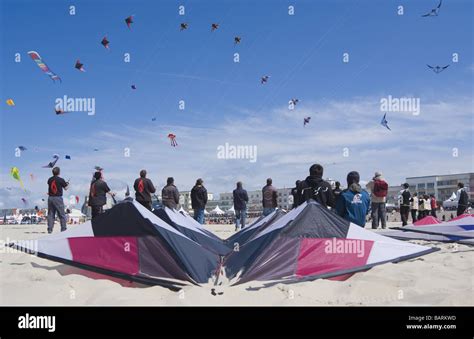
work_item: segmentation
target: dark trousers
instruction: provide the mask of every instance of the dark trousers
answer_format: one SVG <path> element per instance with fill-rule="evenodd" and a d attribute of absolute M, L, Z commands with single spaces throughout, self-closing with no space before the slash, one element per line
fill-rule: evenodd
<path fill-rule="evenodd" d="M 437 218 L 436 209 L 432 209 L 431 212 L 431 216 L 434 216 L 432 217 Z"/>
<path fill-rule="evenodd" d="M 463 205 L 459 205 L 458 203 L 457 212 L 457 216 L 459 216 L 465 213 L 465 212 L 467 208 L 467 206 Z"/>
<path fill-rule="evenodd" d="M 400 209 L 400 213 L 402 222 L 402 226 L 404 226 L 408 224 L 408 220 L 409 214 L 410 211 L 409 206 L 401 206 Z"/>
<path fill-rule="evenodd" d="M 91 206 L 91 216 L 93 220 L 96 216 L 97 216 L 103 213 L 103 206 L 101 205 L 97 205 L 99 206 Z"/>
<path fill-rule="evenodd" d="M 417 211 L 416 209 L 412 209 L 411 212 L 412 219 L 412 223 L 416 222 L 417 220 Z"/>
<path fill-rule="evenodd" d="M 61 227 L 61 231 L 65 231 L 67 229 L 66 224 L 66 214 L 65 214 L 63 198 L 62 196 L 48 196 L 48 210 L 47 221 L 48 225 L 47 228 L 49 233 L 51 233 L 53 229 L 55 217 L 57 213 L 58 215 Z"/>
<path fill-rule="evenodd" d="M 372 201 L 371 206 L 371 207 L 372 228 L 375 229 L 378 227 L 379 221 L 380 220 L 383 229 L 387 228 L 386 227 L 386 204 L 384 203 L 373 203 Z"/>
<path fill-rule="evenodd" d="M 151 211 L 152 210 L 152 206 L 151 201 L 141 201 L 137 200 L 138 202 L 146 208 Z"/>

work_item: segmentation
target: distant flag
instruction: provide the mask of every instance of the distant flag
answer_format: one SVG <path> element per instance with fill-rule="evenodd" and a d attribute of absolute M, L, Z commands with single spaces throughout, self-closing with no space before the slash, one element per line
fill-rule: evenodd
<path fill-rule="evenodd" d="M 386 113 L 385 113 L 381 121 L 381 125 L 385 127 L 389 130 L 391 130 L 388 125 L 388 121 L 386 119 Z"/>
<path fill-rule="evenodd" d="M 6 102 L 8 106 L 15 106 L 15 104 L 13 100 L 14 99 L 7 99 Z"/>
<path fill-rule="evenodd" d="M 65 159 L 70 160 L 71 160 L 71 156 L 69 155 L 65 155 Z"/>

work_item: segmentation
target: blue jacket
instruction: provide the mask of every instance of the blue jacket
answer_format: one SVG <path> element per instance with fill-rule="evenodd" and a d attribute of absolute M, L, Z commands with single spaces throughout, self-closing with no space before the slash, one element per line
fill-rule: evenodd
<path fill-rule="evenodd" d="M 345 219 L 360 226 L 365 227 L 366 217 L 368 213 L 370 205 L 370 196 L 368 192 L 361 189 L 360 185 L 356 184 L 352 184 L 349 188 L 343 191 L 339 196 L 336 203 L 336 213 Z"/>

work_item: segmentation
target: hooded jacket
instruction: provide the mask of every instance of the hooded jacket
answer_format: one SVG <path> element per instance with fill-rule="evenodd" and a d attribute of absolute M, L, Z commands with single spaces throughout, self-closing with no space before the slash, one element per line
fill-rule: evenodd
<path fill-rule="evenodd" d="M 362 189 L 360 185 L 356 183 L 354 183 L 349 186 L 349 188 L 342 191 L 336 203 L 336 213 L 345 219 L 360 226 L 364 227 L 366 222 L 366 215 L 368 214 L 370 203 L 370 197 L 368 192 Z"/>
<path fill-rule="evenodd" d="M 178 204 L 179 204 L 179 194 L 178 190 L 175 185 L 171 184 L 165 186 L 162 190 L 162 204 L 169 208 L 176 209 Z"/>
<path fill-rule="evenodd" d="M 331 185 L 320 177 L 309 175 L 305 180 L 301 182 L 300 186 L 298 189 L 298 204 L 302 204 L 304 202 L 308 200 L 313 199 L 320 204 L 325 207 L 335 207 L 335 199 L 332 190 Z"/>
<path fill-rule="evenodd" d="M 204 209 L 207 203 L 208 198 L 207 193 L 207 191 L 205 187 L 201 185 L 197 185 L 192 188 L 191 192 L 191 196 L 192 208 L 196 210 L 197 209 Z"/>
<path fill-rule="evenodd" d="M 233 193 L 234 209 L 237 210 L 242 210 L 246 209 L 246 205 L 249 199 L 248 200 L 248 195 L 246 190 L 240 187 L 234 190 Z"/>

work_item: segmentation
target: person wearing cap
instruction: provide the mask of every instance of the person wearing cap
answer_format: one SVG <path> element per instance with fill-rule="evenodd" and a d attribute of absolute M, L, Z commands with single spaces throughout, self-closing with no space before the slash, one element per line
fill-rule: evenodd
<path fill-rule="evenodd" d="M 67 190 L 69 183 L 59 176 L 60 174 L 60 168 L 55 166 L 52 170 L 53 176 L 49 178 L 47 182 L 48 186 L 48 202 L 47 229 L 48 233 L 52 233 L 54 225 L 55 216 L 58 214 L 61 228 L 61 232 L 65 231 L 67 230 L 66 221 L 66 217 L 63 198 L 63 189 Z"/>
<path fill-rule="evenodd" d="M 384 179 L 381 172 L 375 172 L 374 176 L 370 182 L 365 186 L 371 193 L 371 209 L 372 229 L 377 229 L 379 225 L 379 219 L 381 222 L 381 227 L 385 230 L 387 221 L 386 214 L 386 199 L 388 191 L 388 183 Z"/>
<path fill-rule="evenodd" d="M 204 213 L 206 204 L 207 204 L 208 198 L 207 190 L 203 185 L 203 181 L 200 177 L 196 182 L 195 186 L 191 190 L 191 197 L 192 207 L 194 211 L 194 219 L 200 223 L 200 224 L 204 224 L 205 217 Z"/>
<path fill-rule="evenodd" d="M 335 209 L 337 214 L 347 220 L 362 227 L 365 227 L 366 219 L 370 205 L 370 197 L 368 192 L 359 185 L 360 177 L 359 173 L 356 171 L 350 171 L 347 176 L 347 188 L 341 192 L 337 200 Z"/>
<path fill-rule="evenodd" d="M 402 222 L 402 226 L 406 226 L 408 223 L 408 219 L 410 212 L 410 201 L 411 195 L 409 191 L 409 184 L 405 182 L 402 186 L 403 189 L 400 192 L 400 214 Z"/>
<path fill-rule="evenodd" d="M 101 171 L 96 171 L 94 174 L 94 180 L 91 184 L 89 193 L 88 204 L 91 208 L 91 215 L 92 219 L 103 213 L 103 207 L 107 201 L 106 196 L 107 192 L 113 196 L 115 195 L 110 193 L 110 189 L 105 181 L 103 180 Z"/>
<path fill-rule="evenodd" d="M 173 209 L 177 209 L 177 207 L 179 203 L 179 192 L 175 185 L 174 184 L 174 178 L 172 177 L 168 177 L 167 180 L 167 184 L 162 190 L 162 201 L 163 205 L 169 208 Z"/>
<path fill-rule="evenodd" d="M 135 195 L 137 201 L 146 208 L 150 210 L 152 209 L 152 204 L 151 194 L 156 192 L 155 187 L 150 179 L 146 178 L 147 171 L 143 169 L 140 172 L 140 177 L 135 180 L 134 184 L 134 188 L 136 192 Z"/>

